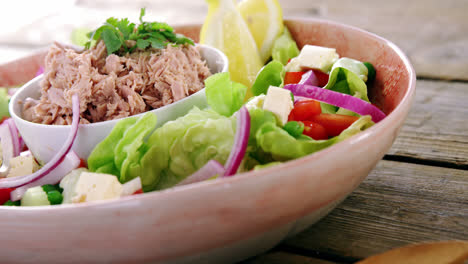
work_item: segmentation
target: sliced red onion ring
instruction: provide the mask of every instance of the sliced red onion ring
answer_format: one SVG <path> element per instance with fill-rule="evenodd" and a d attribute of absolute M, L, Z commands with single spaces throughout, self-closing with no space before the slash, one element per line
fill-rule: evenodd
<path fill-rule="evenodd" d="M 127 182 L 122 185 L 122 191 L 121 196 L 127 196 L 132 195 L 136 192 L 142 189 L 141 177 L 137 177 Z"/>
<path fill-rule="evenodd" d="M 319 82 L 317 77 L 313 71 L 311 70 L 310 70 L 303 74 L 301 79 L 299 82 L 299 84 L 305 84 L 307 85 L 318 86 Z"/>
<path fill-rule="evenodd" d="M 48 184 L 52 184 L 53 185 L 59 183 L 61 179 L 62 179 L 70 172 L 75 169 L 79 167 L 81 160 L 74 151 L 70 151 L 65 157 L 61 163 L 54 169 L 50 171 L 47 175 L 33 182 L 27 184 L 15 189 L 10 193 L 10 197 L 11 201 L 16 201 L 21 199 L 24 194 L 28 189 L 33 187 L 40 186 Z"/>
<path fill-rule="evenodd" d="M 301 84 L 288 84 L 283 88 L 290 90 L 294 96 L 302 96 L 306 97 L 339 107 L 352 111 L 360 115 L 370 115 L 375 123 L 381 121 L 386 115 L 379 109 L 373 105 L 359 98 L 327 89 L 324 89 L 319 87 Z"/>
<path fill-rule="evenodd" d="M 7 124 L 9 128 L 12 138 L 13 147 L 14 151 L 14 157 L 19 156 L 21 151 L 20 146 L 21 145 L 20 138 L 18 132 L 18 131 L 14 122 L 13 119 L 10 118 L 5 121 Z"/>
<path fill-rule="evenodd" d="M 235 174 L 240 166 L 241 162 L 245 155 L 249 137 L 250 129 L 250 116 L 247 108 L 244 106 L 240 108 L 237 114 L 237 125 L 235 137 L 233 147 L 225 165 L 225 171 L 224 176 L 230 176 Z"/>
<path fill-rule="evenodd" d="M 69 135 L 63 146 L 52 159 L 39 170 L 32 174 L 19 177 L 6 178 L 0 180 L 0 188 L 9 188 L 13 187 L 17 188 L 27 184 L 35 181 L 47 175 L 61 163 L 66 155 L 70 151 L 73 144 L 77 135 L 80 117 L 79 103 L 79 99 L 77 94 L 72 96 L 72 101 L 73 105 L 72 107 L 73 115 L 70 134 Z"/>
<path fill-rule="evenodd" d="M 180 182 L 175 186 L 178 186 L 185 185 L 210 179 L 216 175 L 220 175 L 220 176 L 224 175 L 225 171 L 225 170 L 222 164 L 215 160 L 210 160 L 201 168 L 197 171 Z"/>
<path fill-rule="evenodd" d="M 16 156 L 15 155 L 15 149 L 13 141 L 13 136 L 11 135 L 11 131 L 7 122 L 5 122 L 0 125 L 0 141 L 2 148 L 3 157 L 2 158 L 2 168 L 8 168 L 10 163 L 10 159 L 11 159 Z"/>

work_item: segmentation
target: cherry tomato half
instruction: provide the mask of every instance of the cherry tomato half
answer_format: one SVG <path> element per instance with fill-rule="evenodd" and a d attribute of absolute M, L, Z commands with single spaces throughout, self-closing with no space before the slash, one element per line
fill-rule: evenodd
<path fill-rule="evenodd" d="M 313 100 L 308 99 L 310 100 L 305 100 L 299 101 L 294 104 L 294 107 L 289 116 L 292 120 L 290 121 L 301 121 L 308 120 L 314 115 L 320 114 L 321 112 L 320 102 Z"/>
<path fill-rule="evenodd" d="M 323 87 L 327 84 L 329 79 L 329 75 L 319 70 L 314 69 L 313 71 L 316 76 L 318 80 L 318 85 L 319 87 Z"/>
<path fill-rule="evenodd" d="M 308 136 L 316 140 L 323 140 L 328 139 L 328 136 L 325 127 L 317 123 L 309 121 L 302 121 L 304 124 L 304 129 L 303 134 Z"/>
<path fill-rule="evenodd" d="M 310 118 L 310 120 L 317 123 L 322 125 L 326 129 L 328 136 L 332 137 L 341 134 L 341 132 L 347 128 L 359 118 L 355 116 L 353 116 L 336 114 L 332 114 L 320 113 L 322 114 L 315 115 Z"/>
<path fill-rule="evenodd" d="M 291 84 L 295 84 L 299 83 L 301 79 L 304 72 L 286 72 L 284 79 L 284 85 Z"/>

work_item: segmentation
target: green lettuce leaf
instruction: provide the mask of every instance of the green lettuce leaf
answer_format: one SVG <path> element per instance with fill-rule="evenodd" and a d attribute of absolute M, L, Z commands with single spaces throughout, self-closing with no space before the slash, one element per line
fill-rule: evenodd
<path fill-rule="evenodd" d="M 293 39 L 288 29 L 285 27 L 283 32 L 281 36 L 278 37 L 275 41 L 273 45 L 272 52 L 272 59 L 278 61 L 284 65 L 286 65 L 287 64 L 289 59 L 293 58 L 298 56 L 300 52 L 295 41 Z"/>
<path fill-rule="evenodd" d="M 173 121 L 168 122 L 156 130 L 149 138 L 147 144 L 148 149 L 142 157 L 139 164 L 140 165 L 139 176 L 141 177 L 144 191 L 158 190 L 170 187 L 181 181 L 205 165 L 209 160 L 214 159 L 223 164 L 225 163 L 230 153 L 234 139 L 236 122 L 235 117 L 226 117 L 212 110 L 201 110 L 195 107 L 188 114 Z"/>
<path fill-rule="evenodd" d="M 244 102 L 245 96 L 247 91 L 247 87 L 242 84 L 231 81 L 230 76 L 228 72 L 220 73 L 211 76 L 205 80 L 205 89 L 207 101 L 208 105 L 219 114 L 229 117 L 234 113 L 240 109 Z"/>
<path fill-rule="evenodd" d="M 370 116 L 362 116 L 349 127 L 340 134 L 340 135 L 327 140 L 314 140 L 307 136 L 303 135 L 296 138 L 292 136 L 286 131 L 272 122 L 266 122 L 258 128 L 255 134 L 255 139 L 258 146 L 264 152 L 270 154 L 275 161 L 284 161 L 301 157 L 318 151 L 344 140 L 370 127 L 373 123 Z"/>
<path fill-rule="evenodd" d="M 137 118 L 133 117 L 134 118 L 127 118 L 120 121 L 116 124 L 110 134 L 102 141 L 95 147 L 88 158 L 88 167 L 91 172 L 95 172 L 111 174 L 118 176 L 121 174 L 117 168 L 114 163 L 115 149 L 117 145 L 123 137 L 126 130 L 137 122 Z"/>
<path fill-rule="evenodd" d="M 5 117 L 10 117 L 8 108 L 9 102 L 9 98 L 8 93 L 6 88 L 0 88 L 0 120 Z"/>
<path fill-rule="evenodd" d="M 254 83 L 251 88 L 252 92 L 255 96 L 262 94 L 266 94 L 269 87 L 272 86 L 276 86 L 278 87 L 282 85 L 283 81 L 283 76 L 284 66 L 278 61 L 273 60 L 262 68 L 258 74 Z"/>
<path fill-rule="evenodd" d="M 366 84 L 360 76 L 367 76 L 367 67 L 363 64 L 361 62 L 346 58 L 340 58 L 333 66 L 329 75 L 329 80 L 327 84 L 324 88 L 346 94 L 351 95 L 366 101 L 369 102 Z M 325 113 L 352 115 L 359 116 L 355 113 L 345 109 L 337 109 L 339 108 L 325 103 L 321 103 L 322 112 Z M 361 63 L 365 70 L 357 64 Z"/>
<path fill-rule="evenodd" d="M 146 149 L 144 140 L 154 129 L 156 125 L 157 119 L 153 113 L 148 113 L 139 118 L 129 118 L 119 121 L 109 135 L 101 142 L 97 145 L 88 158 L 88 167 L 90 171 L 95 172 L 111 174 L 116 175 L 122 183 L 126 182 L 138 176 L 136 171 L 139 169 L 139 162 Z"/>

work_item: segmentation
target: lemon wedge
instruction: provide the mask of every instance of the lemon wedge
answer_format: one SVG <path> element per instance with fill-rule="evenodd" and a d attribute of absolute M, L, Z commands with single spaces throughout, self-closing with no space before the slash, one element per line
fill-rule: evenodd
<path fill-rule="evenodd" d="M 250 88 L 255 80 L 257 74 L 263 65 L 254 39 L 247 25 L 237 9 L 233 0 L 207 0 L 208 6 L 208 13 L 200 33 L 200 43 L 213 46 L 219 49 L 225 53 L 229 60 L 229 70 L 232 81 L 241 83 L 249 87 L 247 98 L 251 96 Z"/>
<path fill-rule="evenodd" d="M 282 9 L 278 0 L 243 0 L 236 6 L 246 22 L 254 38 L 263 63 L 265 63 L 270 57 L 274 42 L 281 34 L 284 28 Z"/>

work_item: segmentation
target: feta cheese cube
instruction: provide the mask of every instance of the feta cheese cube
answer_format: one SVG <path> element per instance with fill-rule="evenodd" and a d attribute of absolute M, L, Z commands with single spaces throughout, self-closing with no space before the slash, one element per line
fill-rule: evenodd
<path fill-rule="evenodd" d="M 80 172 L 71 173 L 64 178 L 60 184 L 60 186 L 64 189 L 63 196 L 64 194 L 64 199 L 63 203 L 77 203 L 112 199 L 120 197 L 122 193 L 122 186 L 116 176 L 107 174 L 95 173 L 84 171 Z"/>
<path fill-rule="evenodd" d="M 300 71 L 304 69 L 318 69 L 326 73 L 330 70 L 333 64 L 338 60 L 339 56 L 336 52 L 337 49 L 318 46 L 310 45 L 305 45 L 302 49 L 300 53 L 297 57 L 292 59 L 286 66 L 286 71 Z"/>
<path fill-rule="evenodd" d="M 273 86 L 270 86 L 265 97 L 263 105 L 263 109 L 272 112 L 276 117 L 281 126 L 283 126 L 287 123 L 289 115 L 294 106 L 291 96 L 291 92 L 285 89 Z"/>
<path fill-rule="evenodd" d="M 116 176 L 112 175 L 105 174 L 84 172 L 80 176 L 77 182 L 75 189 L 75 195 L 72 199 L 72 203 L 76 203 L 94 201 L 112 199 L 120 197 L 122 190 L 122 186 L 118 180 Z"/>
<path fill-rule="evenodd" d="M 11 159 L 10 160 L 10 169 L 8 173 L 7 177 L 14 177 L 28 175 L 33 173 L 39 169 L 39 167 L 35 160 L 33 156 L 18 156 Z"/>

